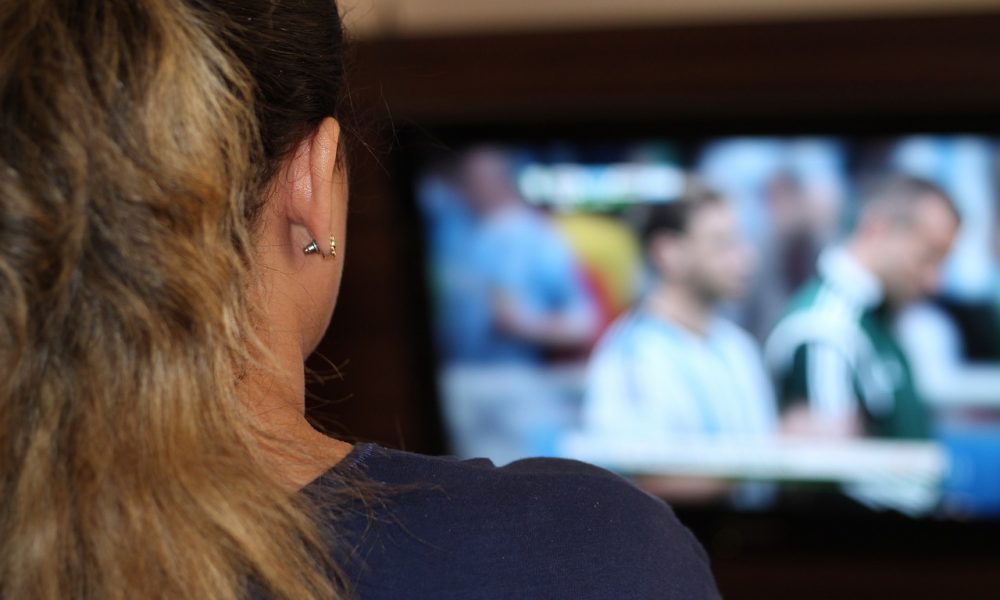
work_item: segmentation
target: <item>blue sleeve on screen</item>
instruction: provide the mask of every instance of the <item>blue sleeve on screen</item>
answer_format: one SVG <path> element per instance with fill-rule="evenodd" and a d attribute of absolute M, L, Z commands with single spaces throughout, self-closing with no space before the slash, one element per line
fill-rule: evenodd
<path fill-rule="evenodd" d="M 519 214 L 506 216 L 488 228 L 483 236 L 475 258 L 483 275 L 492 289 L 514 300 L 526 310 L 540 312 L 563 311 L 586 307 L 587 297 L 579 278 L 576 261 L 568 245 L 553 224 L 541 217 L 524 210 Z"/>

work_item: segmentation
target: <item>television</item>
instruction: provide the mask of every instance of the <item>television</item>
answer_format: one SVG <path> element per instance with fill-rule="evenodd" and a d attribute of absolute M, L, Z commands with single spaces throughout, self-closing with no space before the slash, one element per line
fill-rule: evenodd
<path fill-rule="evenodd" d="M 998 523 L 1000 501 L 1000 133 L 969 123 L 901 122 L 871 119 L 844 122 L 633 124 L 451 124 L 402 132 L 397 164 L 419 233 L 428 339 L 439 413 L 449 452 L 462 457 L 485 456 L 499 464 L 539 455 L 586 460 L 620 473 L 680 506 L 703 507 L 733 515 L 805 513 L 875 515 L 885 521 Z M 933 267 L 933 281 L 901 301 L 894 301 L 890 249 L 878 256 L 880 274 L 852 251 L 860 231 L 875 239 L 913 229 L 907 204 L 890 201 L 880 211 L 874 197 L 891 184 L 925 184 L 957 212 L 956 227 Z M 820 358 L 800 364 L 809 384 L 788 391 L 806 337 L 788 344 L 789 319 L 812 328 L 865 333 L 868 311 L 884 317 L 881 333 L 899 357 L 869 356 L 817 342 L 831 369 Z M 847 280 L 848 295 L 873 280 L 880 293 L 857 314 L 813 311 L 795 321 L 794 307 L 835 265 L 863 266 L 861 280 Z M 723 214 L 724 231 L 695 242 L 691 228 L 702 205 Z M 795 416 L 821 414 L 839 401 L 850 427 L 797 427 Z M 923 417 L 923 426 L 887 425 L 903 413 L 909 401 Z M 704 292 L 712 270 L 722 291 Z M 669 224 L 684 214 L 682 229 Z"/>

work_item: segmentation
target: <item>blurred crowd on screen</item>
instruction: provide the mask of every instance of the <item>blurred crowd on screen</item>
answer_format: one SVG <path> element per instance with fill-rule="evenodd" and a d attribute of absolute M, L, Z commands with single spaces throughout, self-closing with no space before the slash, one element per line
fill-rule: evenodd
<path fill-rule="evenodd" d="M 976 136 L 916 136 L 890 139 L 790 138 L 722 138 L 684 149 L 665 143 L 546 147 L 476 146 L 428 161 L 416 190 L 426 225 L 428 270 L 445 413 L 459 452 L 490 454 L 501 460 L 552 452 L 566 430 L 628 439 L 765 439 L 777 436 L 937 440 L 949 446 L 954 464 L 948 499 L 970 511 L 998 509 L 1000 492 L 1000 469 L 1000 143 Z"/>

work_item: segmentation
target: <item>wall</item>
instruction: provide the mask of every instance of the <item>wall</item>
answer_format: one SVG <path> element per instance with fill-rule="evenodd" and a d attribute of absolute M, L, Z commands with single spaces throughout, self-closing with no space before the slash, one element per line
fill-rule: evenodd
<path fill-rule="evenodd" d="M 405 36 L 448 33 L 463 33 L 552 29 L 583 29 L 595 27 L 660 25 L 721 22 L 735 22 L 937 14 L 954 14 L 1000 7 L 998 0 L 612 0 L 393 0 L 339 0 L 349 27 L 359 37 Z"/>

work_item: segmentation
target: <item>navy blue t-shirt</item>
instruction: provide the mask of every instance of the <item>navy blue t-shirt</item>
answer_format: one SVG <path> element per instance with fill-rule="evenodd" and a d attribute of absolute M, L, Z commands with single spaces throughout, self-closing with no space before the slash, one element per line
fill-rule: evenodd
<path fill-rule="evenodd" d="M 355 548 L 345 567 L 361 600 L 432 598 L 438 600 L 537 599 L 605 600 L 610 599 L 698 600 L 719 598 L 705 551 L 664 502 L 649 495 L 617 475 L 581 462 L 553 459 L 527 459 L 498 468 L 486 459 L 467 460 L 419 455 L 361 443 L 332 472 L 363 478 L 390 491 L 380 494 L 371 514 L 361 513 L 337 520 L 338 546 Z M 305 494 L 321 495 L 327 474 L 303 489 Z"/>

